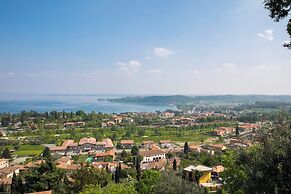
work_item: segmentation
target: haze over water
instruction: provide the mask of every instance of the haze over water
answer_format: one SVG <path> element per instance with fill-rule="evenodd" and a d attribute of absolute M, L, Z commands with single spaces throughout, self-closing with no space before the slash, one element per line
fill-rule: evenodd
<path fill-rule="evenodd" d="M 54 110 L 59 111 L 74 111 L 83 110 L 86 112 L 96 111 L 94 112 L 111 113 L 134 112 L 149 112 L 162 111 L 168 109 L 172 109 L 175 107 L 169 106 L 146 105 L 134 104 L 127 104 L 114 102 L 110 102 L 106 100 L 100 100 L 103 99 L 107 99 L 111 98 L 124 97 L 124 95 L 66 95 L 29 95 L 21 94 L 23 95 L 7 94 L 0 94 L 0 112 L 6 112 L 15 113 L 23 111 L 28 111 L 33 110 L 41 112 L 49 112 Z"/>

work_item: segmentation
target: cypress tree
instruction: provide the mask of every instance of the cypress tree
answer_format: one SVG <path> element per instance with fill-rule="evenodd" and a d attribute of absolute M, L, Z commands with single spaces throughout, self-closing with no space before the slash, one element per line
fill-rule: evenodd
<path fill-rule="evenodd" d="M 138 181 L 140 181 L 141 173 L 140 164 L 139 157 L 136 157 L 136 177 Z"/>
<path fill-rule="evenodd" d="M 47 146 L 44 150 L 43 155 L 43 157 L 48 158 L 48 159 L 51 158 L 51 153 L 49 148 Z"/>
<path fill-rule="evenodd" d="M 239 127 L 237 123 L 235 130 L 236 136 L 236 138 L 239 134 Z"/>
<path fill-rule="evenodd" d="M 6 159 L 10 159 L 11 158 L 11 154 L 9 149 L 6 147 L 3 152 L 2 154 L 2 158 Z"/>
<path fill-rule="evenodd" d="M 187 141 L 186 141 L 184 145 L 184 154 L 188 154 L 190 152 L 190 148 Z"/>
<path fill-rule="evenodd" d="M 116 183 L 120 182 L 120 178 L 121 168 L 121 163 L 118 163 L 120 164 L 116 167 L 115 174 L 115 183 Z"/>
<path fill-rule="evenodd" d="M 177 163 L 176 159 L 174 159 L 173 164 L 173 170 L 176 171 L 177 169 Z"/>

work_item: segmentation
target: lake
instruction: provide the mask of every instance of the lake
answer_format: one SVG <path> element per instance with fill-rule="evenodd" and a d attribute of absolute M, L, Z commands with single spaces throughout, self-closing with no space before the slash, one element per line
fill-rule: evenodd
<path fill-rule="evenodd" d="M 24 110 L 27 111 L 34 110 L 40 112 L 44 112 L 56 110 L 57 111 L 72 111 L 83 110 L 86 112 L 96 111 L 94 112 L 111 113 L 134 112 L 148 112 L 163 111 L 167 109 L 175 109 L 175 107 L 171 106 L 143 105 L 139 104 L 127 104 L 114 102 L 110 102 L 105 99 L 123 97 L 125 96 L 92 95 L 38 95 L 6 96 L 1 95 L 0 100 L 0 112 L 6 112 L 15 113 L 20 112 Z"/>

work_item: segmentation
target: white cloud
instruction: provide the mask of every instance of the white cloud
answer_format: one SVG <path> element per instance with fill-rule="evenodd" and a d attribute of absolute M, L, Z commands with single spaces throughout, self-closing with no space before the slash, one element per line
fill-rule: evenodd
<path fill-rule="evenodd" d="M 118 65 L 120 70 L 130 74 L 134 73 L 140 70 L 140 68 L 142 65 L 139 61 L 135 60 L 132 60 L 127 63 L 123 62 L 117 62 L 117 66 Z"/>
<path fill-rule="evenodd" d="M 216 69 L 216 70 L 220 72 L 224 71 L 233 72 L 237 72 L 237 65 L 232 63 L 226 63 L 222 65 L 220 65 L 222 66 Z"/>
<path fill-rule="evenodd" d="M 281 67 L 280 65 L 260 65 L 252 67 L 252 70 L 258 71 L 262 71 L 273 70 L 277 69 Z"/>
<path fill-rule="evenodd" d="M 160 69 L 151 69 L 147 71 L 149 72 L 147 73 L 154 74 L 155 75 L 163 73 L 162 72 L 162 70 Z"/>
<path fill-rule="evenodd" d="M 16 75 L 14 72 L 9 72 L 8 71 L 7 76 L 11 76 L 12 77 Z"/>
<path fill-rule="evenodd" d="M 154 48 L 153 51 L 154 54 L 159 57 L 166 57 L 174 53 L 173 52 L 173 51 L 170 50 L 165 48 Z"/>
<path fill-rule="evenodd" d="M 266 40 L 271 41 L 274 39 L 273 32 L 272 30 L 265 30 L 264 32 L 258 33 L 257 34 L 258 36 Z"/>
<path fill-rule="evenodd" d="M 199 75 L 201 72 L 198 70 L 194 70 L 191 72 L 195 75 Z"/>
<path fill-rule="evenodd" d="M 150 56 L 143 57 L 147 60 L 151 60 L 153 58 L 151 56 Z"/>

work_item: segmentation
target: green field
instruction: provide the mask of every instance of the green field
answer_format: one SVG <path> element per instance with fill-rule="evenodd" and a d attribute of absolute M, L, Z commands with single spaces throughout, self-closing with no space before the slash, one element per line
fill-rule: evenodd
<path fill-rule="evenodd" d="M 19 149 L 15 151 L 15 153 L 14 154 L 20 157 L 25 156 L 35 156 L 40 155 L 43 151 L 45 147 L 40 145 L 20 145 Z"/>

